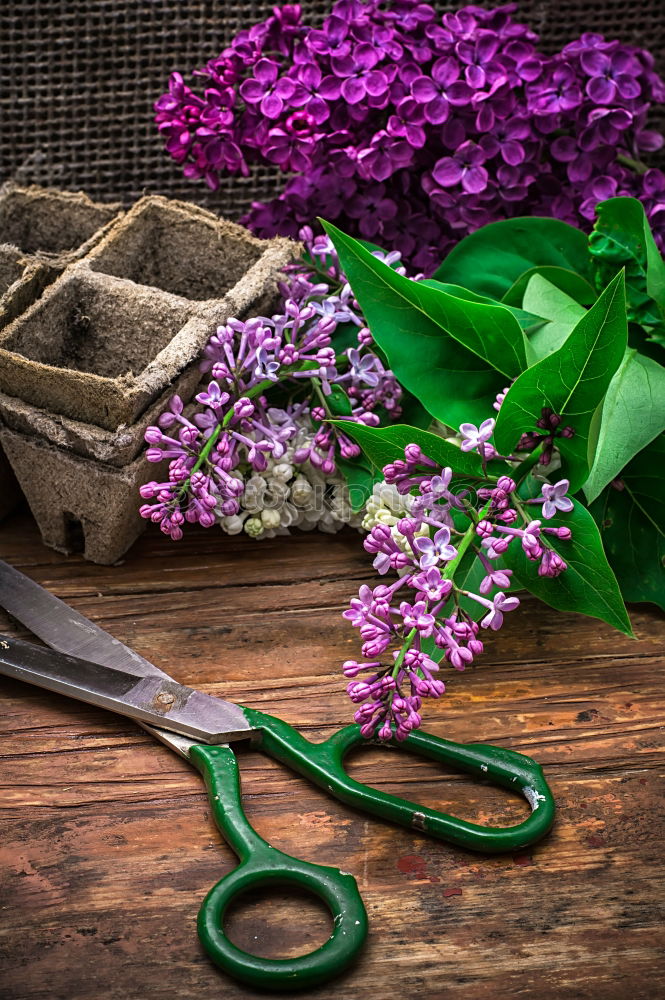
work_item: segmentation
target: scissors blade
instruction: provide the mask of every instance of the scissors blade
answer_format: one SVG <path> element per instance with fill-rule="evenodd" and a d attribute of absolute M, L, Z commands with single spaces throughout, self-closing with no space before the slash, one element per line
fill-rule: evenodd
<path fill-rule="evenodd" d="M 53 649 L 113 668 L 126 670 L 138 676 L 156 675 L 172 681 L 168 674 L 85 617 L 30 578 L 0 559 L 0 605 Z M 187 759 L 194 741 L 158 726 L 154 727 L 138 720 L 149 733 L 176 752 Z"/>
<path fill-rule="evenodd" d="M 209 744 L 227 743 L 250 736 L 255 732 L 240 706 L 202 693 L 167 678 L 141 675 L 95 663 L 6 636 L 0 636 L 0 673 L 10 676 L 118 713 Z"/>
<path fill-rule="evenodd" d="M 171 679 L 168 674 L 89 620 L 31 579 L 7 563 L 0 560 L 0 606 L 50 646 L 64 653 L 117 669 L 124 669 L 141 676 L 158 675 Z"/>

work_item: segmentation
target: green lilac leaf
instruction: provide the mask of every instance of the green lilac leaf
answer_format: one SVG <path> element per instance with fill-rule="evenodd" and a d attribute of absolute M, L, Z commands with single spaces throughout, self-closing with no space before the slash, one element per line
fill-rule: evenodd
<path fill-rule="evenodd" d="M 578 612 L 604 621 L 628 635 L 632 636 L 632 629 L 617 581 L 606 557 L 598 528 L 591 514 L 578 500 L 570 513 L 558 513 L 551 519 L 543 522 L 543 526 L 568 526 L 572 532 L 572 538 L 566 541 L 551 535 L 545 535 L 548 544 L 557 551 L 567 564 L 567 569 L 556 578 L 538 576 L 538 563 L 528 561 L 517 538 L 509 547 L 503 557 L 504 563 L 513 570 L 515 582 L 556 610 Z"/>
<path fill-rule="evenodd" d="M 665 429 L 665 367 L 633 350 L 628 350 L 610 384 L 603 404 L 602 419 L 594 461 L 588 478 L 583 488 L 588 503 L 592 503 L 630 460 Z"/>
<path fill-rule="evenodd" d="M 528 336 L 529 332 L 539 328 L 543 325 L 543 320 L 540 316 L 527 311 L 518 305 L 511 305 L 471 291 L 458 285 L 438 281 L 434 279 L 423 279 L 420 284 L 439 289 L 460 299 L 492 305 L 500 305 L 508 309 L 517 320 L 522 330 Z"/>
<path fill-rule="evenodd" d="M 361 458 L 352 460 L 337 458 L 336 463 L 347 483 L 350 504 L 353 513 L 357 513 L 363 509 L 372 493 L 374 484 L 382 479 L 382 475 L 376 468 L 370 467 Z"/>
<path fill-rule="evenodd" d="M 398 459 L 404 459 L 404 448 L 411 443 L 419 445 L 423 452 L 442 467 L 451 467 L 456 475 L 477 478 L 482 477 L 482 464 L 478 455 L 471 452 L 462 452 L 458 446 L 428 431 L 402 424 L 397 424 L 386 427 L 369 427 L 363 424 L 349 421 L 330 421 L 333 425 L 339 427 L 341 431 L 359 444 L 367 458 L 378 470 Z"/>
<path fill-rule="evenodd" d="M 332 384 L 330 393 L 326 397 L 326 403 L 330 412 L 338 416 L 350 416 L 352 413 L 352 404 L 347 394 L 341 386 L 337 384 Z"/>
<path fill-rule="evenodd" d="M 665 332 L 665 264 L 655 243 L 641 201 L 630 197 L 616 197 L 601 203 L 596 207 L 597 219 L 593 231 L 589 237 L 589 250 L 592 257 L 595 282 L 598 287 L 608 282 L 620 268 L 625 268 L 626 284 L 627 313 L 629 321 L 638 323 L 647 328 L 650 338 L 662 342 Z"/>
<path fill-rule="evenodd" d="M 559 220 L 535 217 L 522 217 L 489 224 L 466 237 L 448 255 L 433 276 L 437 280 L 459 285 L 481 294 L 500 300 L 523 274 L 534 267 L 551 266 L 562 268 L 582 276 L 585 280 L 590 278 L 589 256 L 586 236 L 579 230 Z"/>
<path fill-rule="evenodd" d="M 494 302 L 482 302 L 462 289 L 462 301 L 468 304 L 462 308 L 458 295 L 452 295 L 437 284 L 426 281 L 416 282 L 401 275 L 391 274 L 387 266 L 367 252 L 362 243 L 347 236 L 331 225 L 325 226 L 335 241 L 341 261 L 343 253 L 346 260 L 350 256 L 357 272 L 362 273 L 362 265 L 369 266 L 378 289 L 387 284 L 403 308 L 410 306 L 418 313 L 427 315 L 429 306 L 432 321 L 480 357 L 487 359 L 493 345 L 495 353 L 505 348 L 503 325 L 508 331 L 509 340 L 514 339 L 507 347 L 510 357 L 497 359 L 499 364 L 504 365 L 503 374 L 513 375 L 525 367 L 525 343 L 516 331 L 515 323 L 508 316 L 509 310 Z M 483 334 L 487 334 L 491 344 L 485 344 Z"/>
<path fill-rule="evenodd" d="M 644 219 L 647 269 L 646 280 L 647 293 L 651 296 L 658 306 L 662 316 L 665 318 L 665 260 L 661 254 L 655 241 L 645 214 Z"/>
<path fill-rule="evenodd" d="M 515 377 L 527 364 L 527 341 L 513 315 L 506 308 L 462 300 L 398 274 L 372 256 L 357 242 L 329 224 L 324 224 L 336 247 L 341 263 L 375 340 L 386 353 L 390 367 L 400 382 L 421 401 L 433 416 L 454 427 L 467 420 L 481 422 L 495 397 L 506 384 L 506 374 Z"/>
<path fill-rule="evenodd" d="M 522 305 L 526 287 L 534 276 L 538 275 L 545 279 L 578 303 L 583 306 L 590 306 L 597 299 L 597 294 L 590 282 L 580 275 L 565 268 L 547 265 L 530 268 L 522 274 L 504 295 L 501 301 L 505 304 L 515 306 Z"/>
<path fill-rule="evenodd" d="M 383 248 L 373 242 L 361 239 L 358 239 L 358 242 L 366 249 L 371 253 L 378 252 L 382 254 L 386 252 Z"/>
<path fill-rule="evenodd" d="M 610 485 L 589 508 L 600 528 L 608 558 L 617 577 L 625 601 L 650 601 L 665 610 L 665 506 L 662 501 L 665 494 L 665 437 L 661 436 L 652 442 L 631 461 L 621 474 L 622 490 Z"/>
<path fill-rule="evenodd" d="M 432 425 L 432 416 L 413 394 L 403 389 L 400 404 L 400 423 L 426 430 Z"/>
<path fill-rule="evenodd" d="M 538 361 L 560 348 L 586 311 L 578 302 L 540 274 L 535 273 L 527 284 L 524 294 L 524 308 L 549 321 L 532 334 L 530 343 Z"/>
<path fill-rule="evenodd" d="M 658 363 L 663 363 L 663 348 L 665 345 L 665 327 L 663 327 L 663 337 L 659 340 L 657 336 L 651 336 L 652 330 L 646 328 L 636 323 L 629 322 L 628 327 L 628 347 L 636 350 L 641 354 L 651 358 Z"/>
<path fill-rule="evenodd" d="M 562 426 L 572 426 L 576 431 L 572 438 L 556 437 L 561 455 L 564 475 L 570 480 L 571 492 L 575 492 L 587 479 L 595 450 L 598 418 L 594 419 L 612 378 L 622 359 L 626 348 L 627 330 L 622 272 L 620 273 L 585 314 L 559 350 L 547 356 L 521 375 L 510 388 L 499 411 L 494 437 L 497 448 L 504 454 L 510 454 L 523 432 L 537 430 L 536 423 L 544 406 L 562 416 Z"/>
<path fill-rule="evenodd" d="M 657 360 L 662 357 L 662 348 L 665 347 L 665 324 L 655 327 L 648 330 L 649 335 L 646 341 L 646 345 L 641 348 L 641 352 L 646 354 Z M 651 345 L 652 350 L 648 349 Z"/>

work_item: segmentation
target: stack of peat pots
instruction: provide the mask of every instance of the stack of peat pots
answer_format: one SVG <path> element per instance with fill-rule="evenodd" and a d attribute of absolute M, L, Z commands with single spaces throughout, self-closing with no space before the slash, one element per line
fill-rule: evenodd
<path fill-rule="evenodd" d="M 173 393 L 190 400 L 199 384 L 198 359 L 208 338 L 227 318 L 270 312 L 280 268 L 294 259 L 296 245 L 287 239 L 259 240 L 242 228 L 193 205 L 153 196 L 143 198 L 125 213 L 115 205 L 96 205 L 84 195 L 8 186 L 0 191 L 0 328 L 0 446 L 0 517 L 12 503 L 11 467 L 37 521 L 45 543 L 63 552 L 81 551 L 85 558 L 107 565 L 120 559 L 145 525 L 139 515 L 139 486 L 161 474 L 143 455 L 145 429 L 156 421 Z"/>

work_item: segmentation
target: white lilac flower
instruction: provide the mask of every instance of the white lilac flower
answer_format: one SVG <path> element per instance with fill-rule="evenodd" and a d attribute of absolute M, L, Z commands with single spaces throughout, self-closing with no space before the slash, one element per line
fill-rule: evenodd
<path fill-rule="evenodd" d="M 286 483 L 294 476 L 294 466 L 289 463 L 283 462 L 278 462 L 271 466 L 270 461 L 269 460 L 268 470 L 272 480 L 278 480 Z"/>
<path fill-rule="evenodd" d="M 220 521 L 220 526 L 224 532 L 230 535 L 235 535 L 242 532 L 244 525 L 244 518 L 238 515 L 233 515 L 231 516 L 223 517 Z"/>
<path fill-rule="evenodd" d="M 382 481 L 373 485 L 373 491 L 365 507 L 365 513 L 361 523 L 362 530 L 369 532 L 375 525 L 382 524 L 390 528 L 392 538 L 401 551 L 410 554 L 412 550 L 410 540 L 398 530 L 398 522 L 403 518 L 411 513 L 414 499 L 410 494 L 400 494 L 395 485 Z M 429 525 L 422 523 L 415 532 L 415 537 L 429 537 Z"/>
<path fill-rule="evenodd" d="M 268 508 L 264 508 L 261 512 L 261 521 L 265 530 L 273 530 L 281 526 L 281 513 L 277 510 Z"/>
<path fill-rule="evenodd" d="M 293 503 L 300 508 L 305 507 L 309 502 L 313 492 L 312 484 L 309 481 L 300 471 L 295 479 L 291 489 L 291 498 Z"/>
<path fill-rule="evenodd" d="M 267 485 L 266 481 L 262 476 L 255 474 L 251 474 L 245 481 L 242 496 L 242 507 L 251 513 L 257 513 L 263 508 L 264 502 L 264 497 Z"/>
<path fill-rule="evenodd" d="M 261 537 L 264 533 L 264 528 L 262 522 L 259 518 L 253 517 L 245 521 L 244 529 L 249 536 L 255 538 Z"/>
<path fill-rule="evenodd" d="M 410 513 L 413 499 L 409 494 L 401 495 L 395 485 L 382 481 L 374 484 L 373 490 L 365 508 L 365 515 L 362 522 L 362 529 L 369 532 L 375 525 L 380 523 L 392 526 L 397 524 L 398 520 Z"/>
<path fill-rule="evenodd" d="M 320 530 L 330 533 L 336 532 L 346 525 L 360 528 L 361 515 L 352 513 L 346 480 L 337 472 L 327 474 L 307 460 L 299 464 L 294 461 L 294 454 L 299 449 L 311 447 L 315 434 L 307 414 L 302 412 L 296 419 L 297 432 L 287 444 L 280 458 L 268 457 L 263 470 L 259 474 L 249 461 L 242 462 L 234 474 L 239 481 L 238 510 L 236 514 L 225 516 L 220 507 L 215 512 L 221 529 L 231 535 L 243 532 L 257 540 L 288 534 L 291 527 L 303 530 Z M 257 429 L 255 435 L 249 434 L 245 446 L 248 455 L 260 433 Z M 281 411 L 270 410 L 275 426 L 280 426 Z"/>

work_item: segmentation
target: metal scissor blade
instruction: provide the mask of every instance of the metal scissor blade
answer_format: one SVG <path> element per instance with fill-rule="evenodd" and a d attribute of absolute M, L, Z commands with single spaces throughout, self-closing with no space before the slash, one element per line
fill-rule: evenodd
<path fill-rule="evenodd" d="M 0 673 L 77 699 L 206 743 L 216 744 L 246 738 L 254 732 L 241 707 L 229 702 L 201 693 L 165 677 L 140 675 L 98 664 L 16 639 L 0 635 Z"/>
<path fill-rule="evenodd" d="M 0 605 L 53 649 L 117 669 L 124 669 L 138 676 L 156 675 L 171 680 L 168 674 L 89 620 L 33 580 L 0 559 Z M 183 757 L 188 758 L 192 742 L 181 735 L 168 732 L 160 726 L 156 727 L 139 722 L 149 733 Z"/>
<path fill-rule="evenodd" d="M 168 679 L 168 674 L 89 620 L 51 593 L 10 565 L 0 560 L 0 606 L 50 646 L 64 653 L 117 669 L 127 670 L 139 676 L 160 675 Z"/>

